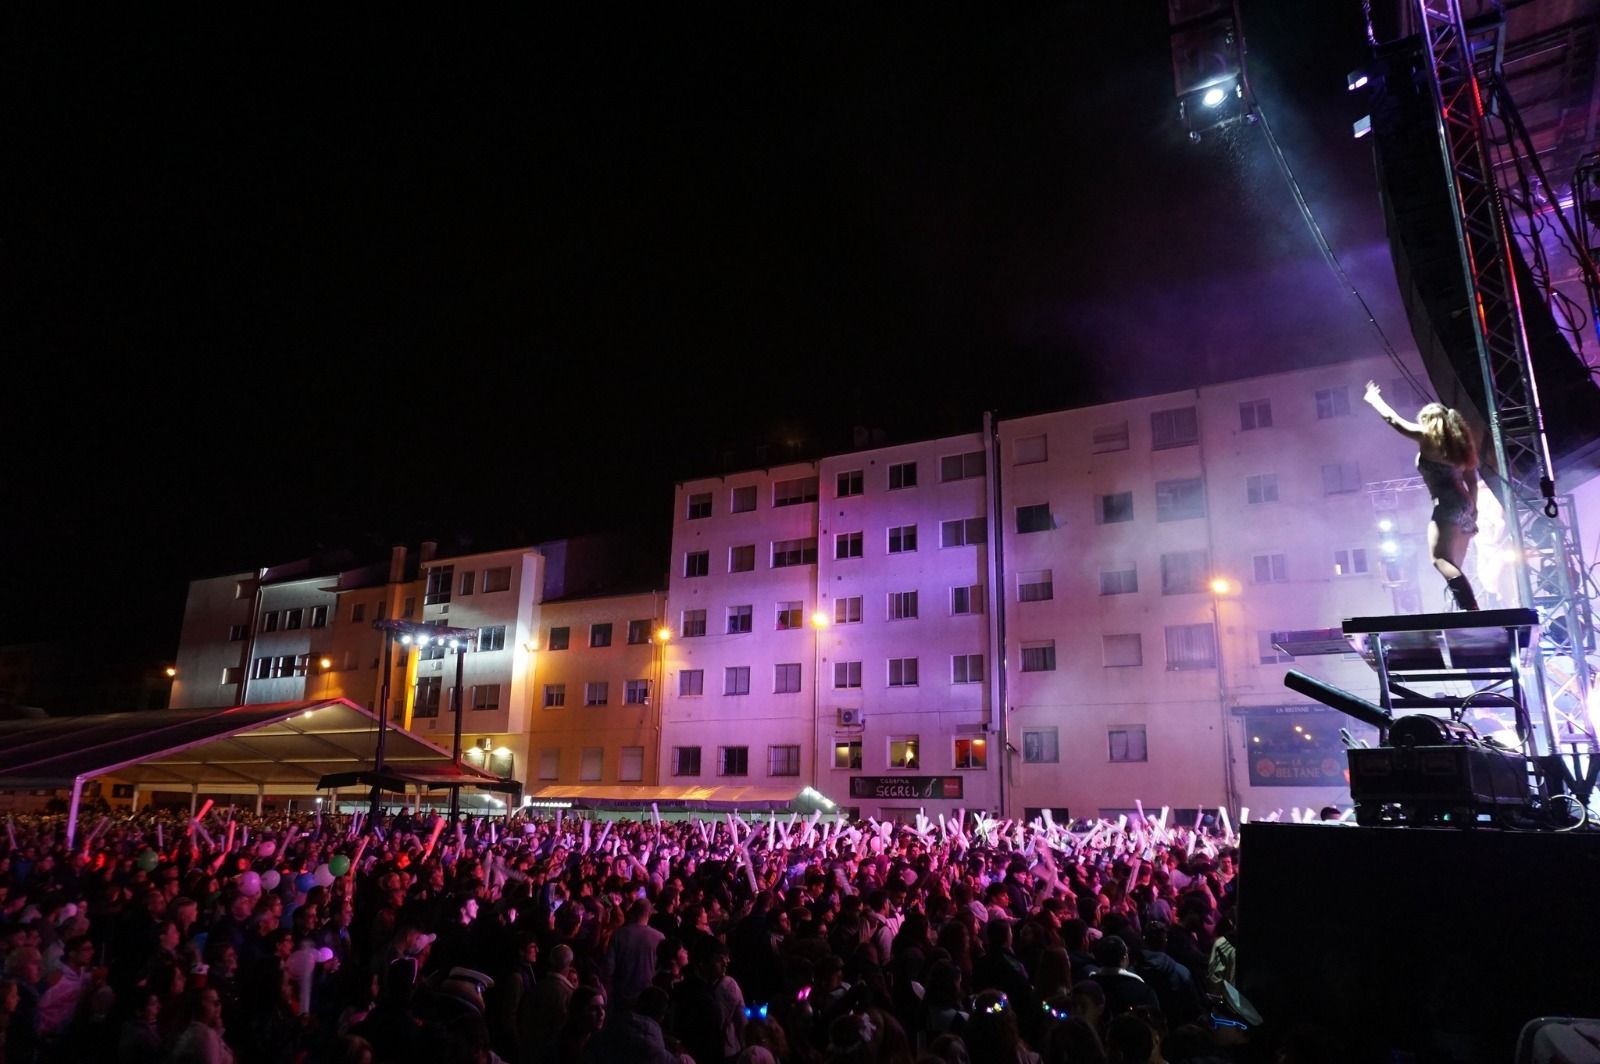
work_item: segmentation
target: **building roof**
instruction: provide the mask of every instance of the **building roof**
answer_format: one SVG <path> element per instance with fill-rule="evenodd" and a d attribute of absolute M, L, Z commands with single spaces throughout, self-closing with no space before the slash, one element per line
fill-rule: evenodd
<path fill-rule="evenodd" d="M 315 790 L 323 776 L 371 770 L 377 738 L 377 718 L 372 712 L 343 698 L 229 707 L 0 721 L 0 787 L 69 787 L 78 779 L 105 776 L 147 788 L 189 788 L 236 792 L 260 786 Z M 462 779 L 499 788 L 501 780 L 469 765 L 454 766 L 449 752 L 397 727 L 390 726 L 385 752 L 385 773 L 407 782 L 430 783 L 445 779 Z"/>

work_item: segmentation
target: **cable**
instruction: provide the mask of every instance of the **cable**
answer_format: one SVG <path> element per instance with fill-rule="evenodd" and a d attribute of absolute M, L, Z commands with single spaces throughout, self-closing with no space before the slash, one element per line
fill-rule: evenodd
<path fill-rule="evenodd" d="M 1323 258 L 1335 275 L 1360 305 L 1369 323 L 1377 334 L 1386 353 L 1417 393 L 1431 400 L 1435 398 L 1430 389 L 1424 386 L 1403 362 L 1366 301 L 1343 267 L 1321 229 L 1272 130 L 1265 111 L 1256 99 L 1255 110 L 1269 147 L 1275 160 L 1283 174 L 1296 204 Z"/>

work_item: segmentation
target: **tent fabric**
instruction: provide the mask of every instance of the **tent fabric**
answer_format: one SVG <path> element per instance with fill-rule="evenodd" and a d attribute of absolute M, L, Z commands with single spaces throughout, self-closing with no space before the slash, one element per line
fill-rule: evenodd
<path fill-rule="evenodd" d="M 106 776 L 147 789 L 199 787 L 203 790 L 236 791 L 257 786 L 314 790 L 325 775 L 372 769 L 378 732 L 376 715 L 345 699 L 337 699 L 200 709 L 170 710 L 0 722 L 0 788 L 69 788 L 79 779 Z M 385 751 L 385 770 L 400 777 L 464 779 L 500 787 L 500 779 L 466 764 L 455 767 L 448 752 L 405 730 L 390 726 Z"/>
<path fill-rule="evenodd" d="M 574 808 L 610 809 L 642 809 L 654 802 L 659 808 L 676 810 L 759 811 L 790 809 L 799 801 L 799 789 L 750 786 L 648 786 L 550 785 L 531 792 L 527 797 L 533 802 L 570 802 Z"/>

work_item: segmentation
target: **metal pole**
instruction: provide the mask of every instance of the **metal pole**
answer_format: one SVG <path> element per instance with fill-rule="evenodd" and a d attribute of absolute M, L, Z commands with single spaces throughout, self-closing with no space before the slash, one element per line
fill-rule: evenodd
<path fill-rule="evenodd" d="M 374 757 L 374 774 L 381 777 L 383 771 L 389 711 L 392 674 L 392 632 L 385 629 L 385 640 L 378 712 L 378 729 Z M 376 823 L 380 813 L 381 785 L 375 777 L 371 792 L 369 817 L 372 823 Z"/>
<path fill-rule="evenodd" d="M 265 786 L 262 784 L 258 784 L 257 789 L 255 807 L 255 816 L 260 817 L 263 811 L 264 794 Z"/>
<path fill-rule="evenodd" d="M 465 653 L 467 644 L 463 641 L 458 643 L 456 649 L 456 678 L 452 697 L 454 717 L 452 757 L 453 765 L 459 775 L 461 764 L 461 751 L 463 707 L 462 703 Z M 459 811 L 460 786 L 458 774 L 458 783 L 451 790 L 450 818 L 452 823 L 456 821 Z"/>
<path fill-rule="evenodd" d="M 84 778 L 80 776 L 74 780 L 69 808 L 65 844 L 69 851 L 73 848 L 79 811 Z"/>

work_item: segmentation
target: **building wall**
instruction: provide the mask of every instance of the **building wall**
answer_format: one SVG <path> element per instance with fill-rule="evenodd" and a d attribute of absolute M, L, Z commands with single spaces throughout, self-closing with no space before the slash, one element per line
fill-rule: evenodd
<path fill-rule="evenodd" d="M 180 631 L 179 649 L 174 662 L 176 670 L 168 703 L 170 708 L 180 709 L 235 705 L 240 701 L 250 644 L 256 586 L 256 572 L 242 572 L 191 581 Z"/>
<path fill-rule="evenodd" d="M 656 592 L 546 602 L 539 606 L 531 661 L 529 690 L 532 701 L 525 742 L 518 745 L 527 770 L 519 773 L 530 788 L 560 784 L 652 784 L 656 782 L 662 645 L 655 633 L 661 623 L 664 595 Z M 628 681 L 645 682 L 644 701 L 629 702 Z M 596 626 L 610 625 L 608 645 L 593 646 Z M 594 684 L 605 684 L 604 703 L 587 704 L 586 693 L 600 698 Z"/>
<path fill-rule="evenodd" d="M 311 656 L 313 635 L 333 624 L 336 598 L 329 588 L 333 581 L 328 574 L 273 582 L 268 578 L 261 585 L 254 622 L 243 704 L 265 704 L 297 700 L 316 695 L 311 680 L 318 671 Z"/>

